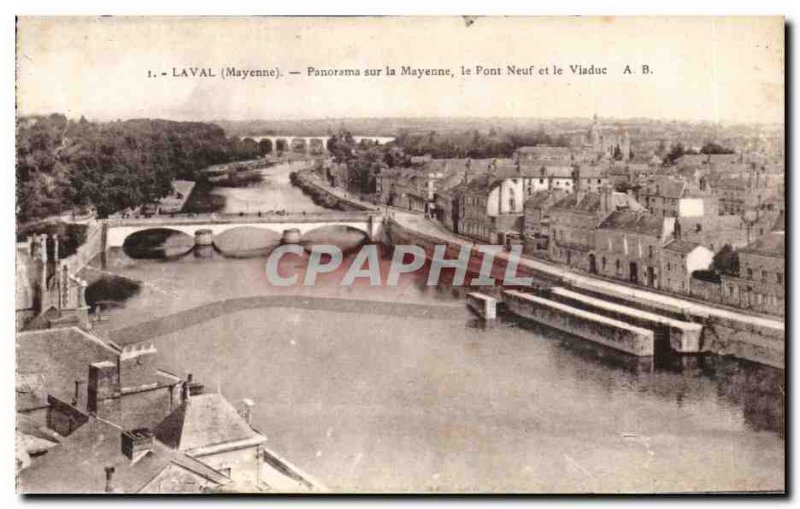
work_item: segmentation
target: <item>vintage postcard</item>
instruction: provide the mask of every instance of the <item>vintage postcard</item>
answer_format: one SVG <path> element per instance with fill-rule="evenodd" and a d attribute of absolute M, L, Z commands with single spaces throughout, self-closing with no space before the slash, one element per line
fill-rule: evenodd
<path fill-rule="evenodd" d="M 785 318 L 786 298 L 785 231 L 784 18 L 770 17 L 20 17 L 16 21 L 16 484 L 18 493 L 176 494 L 377 493 L 685 494 L 785 493 Z"/>

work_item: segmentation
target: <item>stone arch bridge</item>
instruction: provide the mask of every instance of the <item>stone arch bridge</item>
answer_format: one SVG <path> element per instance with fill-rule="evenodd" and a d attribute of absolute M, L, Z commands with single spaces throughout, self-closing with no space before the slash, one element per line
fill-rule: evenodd
<path fill-rule="evenodd" d="M 196 238 L 198 231 L 205 230 L 215 236 L 232 229 L 246 227 L 262 229 L 274 232 L 286 238 L 292 234 L 301 236 L 313 230 L 331 226 L 342 226 L 361 231 L 372 241 L 380 240 L 383 230 L 383 219 L 380 215 L 365 213 L 339 213 L 335 214 L 301 215 L 295 214 L 287 215 L 269 214 L 260 216 L 254 215 L 226 215 L 216 214 L 197 216 L 159 216 L 148 218 L 114 219 L 104 220 L 104 250 L 123 246 L 127 238 L 135 233 L 147 230 L 166 229 L 181 232 Z"/>
<path fill-rule="evenodd" d="M 268 136 L 252 136 L 251 138 L 258 142 L 264 139 L 270 139 L 274 151 L 294 152 L 308 154 L 327 154 L 328 141 L 332 136 L 306 136 L 284 135 L 270 135 Z M 376 144 L 382 145 L 394 140 L 395 138 L 391 137 L 371 136 L 353 136 L 355 143 L 359 143 L 363 140 Z"/>

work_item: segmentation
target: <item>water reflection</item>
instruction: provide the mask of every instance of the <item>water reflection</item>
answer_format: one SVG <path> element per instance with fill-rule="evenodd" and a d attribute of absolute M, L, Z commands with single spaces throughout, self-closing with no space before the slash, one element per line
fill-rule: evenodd
<path fill-rule="evenodd" d="M 163 259 L 168 260 L 178 258 L 187 254 L 194 248 L 195 243 L 194 238 L 182 232 L 164 228 L 154 228 L 133 233 L 125 239 L 122 248 L 125 254 L 134 259 Z"/>

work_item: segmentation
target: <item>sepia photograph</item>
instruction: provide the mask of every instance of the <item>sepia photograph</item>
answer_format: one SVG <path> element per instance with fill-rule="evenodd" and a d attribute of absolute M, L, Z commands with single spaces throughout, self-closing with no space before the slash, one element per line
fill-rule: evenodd
<path fill-rule="evenodd" d="M 15 56 L 15 393 L 15 484 L 17 494 L 140 494 L 265 495 L 290 494 L 783 495 L 787 494 L 787 340 L 785 40 L 788 28 L 783 16 L 83 16 L 17 16 Z"/>

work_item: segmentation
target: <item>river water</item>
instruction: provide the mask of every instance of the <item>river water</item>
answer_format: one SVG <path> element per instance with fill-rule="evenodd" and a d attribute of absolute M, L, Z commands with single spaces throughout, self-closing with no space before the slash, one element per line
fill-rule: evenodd
<path fill-rule="evenodd" d="M 211 319 L 200 316 L 181 330 L 155 337 L 162 367 L 182 376 L 191 373 L 211 391 L 219 391 L 234 404 L 246 397 L 254 401 L 253 425 L 269 436 L 269 446 L 337 491 L 474 492 L 654 492 L 778 490 L 784 489 L 783 376 L 779 370 L 714 357 L 682 359 L 663 365 L 637 360 L 568 336 L 504 316 L 494 328 L 480 328 L 451 287 L 426 288 L 420 276 L 405 277 L 397 288 L 337 286 L 341 273 L 326 274 L 313 288 L 270 286 L 264 274 L 265 256 L 235 259 L 215 253 L 199 256 L 192 253 L 170 261 L 149 259 L 110 264 L 112 272 L 142 281 L 144 289 L 121 309 L 112 310 L 102 329 L 117 329 L 227 298 L 277 294 L 294 294 L 424 304 L 443 310 L 432 317 L 402 316 L 402 304 L 395 315 L 360 313 L 284 308 L 246 309 Z M 318 207 L 288 183 L 289 167 L 277 165 L 257 187 L 223 190 L 227 212 L 262 210 L 319 211 Z M 280 271 L 302 273 L 306 259 L 287 257 Z"/>

